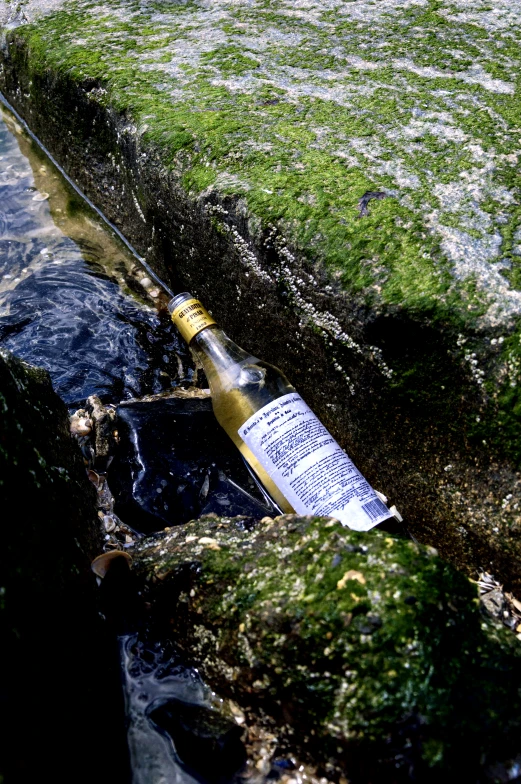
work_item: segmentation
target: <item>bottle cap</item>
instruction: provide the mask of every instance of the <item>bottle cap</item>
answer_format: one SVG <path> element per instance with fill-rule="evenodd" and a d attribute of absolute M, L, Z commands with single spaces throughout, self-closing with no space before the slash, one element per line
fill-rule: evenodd
<path fill-rule="evenodd" d="M 198 299 L 193 298 L 190 293 L 185 292 L 173 298 L 168 304 L 168 309 L 171 314 L 172 321 L 176 325 L 184 339 L 189 343 L 199 332 L 208 327 L 217 325 L 215 321 L 201 303 Z"/>
<path fill-rule="evenodd" d="M 184 301 L 188 299 L 193 299 L 192 294 L 188 292 L 183 292 L 173 297 L 168 303 L 167 307 L 171 315 L 176 308 L 176 307 Z"/>

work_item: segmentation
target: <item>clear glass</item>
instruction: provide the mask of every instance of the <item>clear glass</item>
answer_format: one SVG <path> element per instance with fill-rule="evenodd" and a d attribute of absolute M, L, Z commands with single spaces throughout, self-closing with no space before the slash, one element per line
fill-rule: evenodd
<path fill-rule="evenodd" d="M 238 431 L 242 424 L 257 411 L 275 399 L 295 391 L 293 387 L 281 371 L 275 367 L 249 354 L 234 343 L 219 327 L 208 327 L 196 335 L 190 344 L 201 362 L 209 382 L 214 412 L 218 421 L 236 445 L 270 495 L 282 511 L 292 513 L 294 509 L 284 496 L 241 438 Z"/>

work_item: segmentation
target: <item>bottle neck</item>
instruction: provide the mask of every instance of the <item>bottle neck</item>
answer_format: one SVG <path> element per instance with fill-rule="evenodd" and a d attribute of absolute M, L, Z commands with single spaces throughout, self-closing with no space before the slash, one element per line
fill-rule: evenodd
<path fill-rule="evenodd" d="M 178 295 L 171 300 L 168 306 L 173 321 L 200 361 L 213 391 L 219 387 L 224 388 L 230 386 L 244 364 L 255 364 L 258 360 L 233 342 L 216 323 L 212 316 L 205 308 L 200 301 L 187 292 Z"/>
<path fill-rule="evenodd" d="M 194 336 L 190 344 L 199 359 L 210 382 L 216 374 L 220 373 L 240 364 L 258 362 L 257 358 L 245 351 L 230 339 L 220 327 L 212 326 L 204 329 Z"/>

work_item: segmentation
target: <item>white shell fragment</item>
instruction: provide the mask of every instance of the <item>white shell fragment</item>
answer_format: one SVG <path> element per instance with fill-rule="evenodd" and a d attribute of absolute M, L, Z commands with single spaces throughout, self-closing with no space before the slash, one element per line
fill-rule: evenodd
<path fill-rule="evenodd" d="M 75 414 L 70 418 L 70 431 L 72 435 L 82 436 L 89 435 L 92 430 L 92 421 L 87 417 L 80 417 Z"/>
<path fill-rule="evenodd" d="M 109 533 L 115 530 L 116 528 L 116 523 L 114 519 L 111 515 L 105 515 L 104 514 L 103 519 L 104 528 L 107 533 Z"/>
<path fill-rule="evenodd" d="M 204 545 L 206 548 L 214 550 L 219 550 L 221 549 L 218 543 L 215 539 L 208 537 L 202 537 L 198 539 L 198 544 Z"/>
<path fill-rule="evenodd" d="M 130 566 L 132 559 L 128 553 L 120 550 L 114 550 L 102 554 L 98 556 L 92 561 L 91 566 L 92 571 L 100 578 L 104 578 L 109 570 L 111 562 L 118 558 L 125 558 Z"/>

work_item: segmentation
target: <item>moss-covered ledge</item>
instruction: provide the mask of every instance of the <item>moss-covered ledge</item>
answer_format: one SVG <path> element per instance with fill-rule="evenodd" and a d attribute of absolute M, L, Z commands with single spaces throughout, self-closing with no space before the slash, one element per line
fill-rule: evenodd
<path fill-rule="evenodd" d="M 465 568 L 486 567 L 514 586 L 521 587 L 520 386 L 519 276 L 521 251 L 518 163 L 520 122 L 518 33 L 521 12 L 501 0 L 493 14 L 483 1 L 468 7 L 455 0 L 432 0 L 343 3 L 242 2 L 133 2 L 129 0 L 28 0 L 2 33 L 0 88 L 69 173 L 175 290 L 190 288 L 202 297 L 237 341 L 282 367 L 371 481 L 395 502 L 416 535 Z"/>
<path fill-rule="evenodd" d="M 219 695 L 238 702 L 251 724 L 259 723 L 278 737 L 277 754 L 289 754 L 319 766 L 318 775 L 342 776 L 351 782 L 437 782 L 444 772 L 461 782 L 493 781 L 490 765 L 513 757 L 519 750 L 521 686 L 519 641 L 509 631 L 480 616 L 476 587 L 437 556 L 434 550 L 379 532 L 358 534 L 327 518 L 285 516 L 255 524 L 246 518 L 222 519 L 212 515 L 139 542 L 133 554 L 133 569 L 154 617 L 168 620 L 172 637 Z"/>

